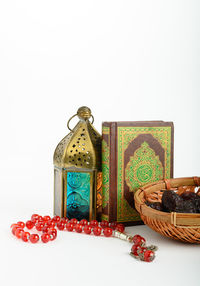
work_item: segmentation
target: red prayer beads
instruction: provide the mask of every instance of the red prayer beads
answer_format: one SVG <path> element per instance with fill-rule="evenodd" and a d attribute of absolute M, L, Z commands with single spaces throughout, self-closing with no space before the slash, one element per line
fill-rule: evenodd
<path fill-rule="evenodd" d="M 33 214 L 30 219 L 25 223 L 21 221 L 15 224 L 11 225 L 12 232 L 17 238 L 21 239 L 25 242 L 29 241 L 36 244 L 39 240 L 39 234 L 31 234 L 23 229 L 26 227 L 29 231 L 34 228 L 39 232 L 44 232 L 41 236 L 41 241 L 45 243 L 54 240 L 57 236 L 57 232 L 55 227 L 61 231 L 66 230 L 70 232 L 74 231 L 74 230 L 78 233 L 84 232 L 85 234 L 89 234 L 93 233 L 96 236 L 100 236 L 102 233 L 105 237 L 109 237 L 113 235 L 113 230 L 116 230 L 120 232 L 124 232 L 124 225 L 115 223 L 110 223 L 106 221 L 98 222 L 97 220 L 93 220 L 89 223 L 86 219 L 82 219 L 80 222 L 75 218 L 68 220 L 68 218 L 61 218 L 58 216 L 51 217 L 47 215 L 43 217 L 37 214 Z"/>
<path fill-rule="evenodd" d="M 61 218 L 58 216 L 51 217 L 47 215 L 43 217 L 37 214 L 33 214 L 29 220 L 25 223 L 21 221 L 15 224 L 11 224 L 11 230 L 13 234 L 18 238 L 25 242 L 37 243 L 40 238 L 38 234 L 31 234 L 23 229 L 26 227 L 29 231 L 34 228 L 38 231 L 42 232 L 41 241 L 44 243 L 55 240 L 57 236 L 57 231 L 55 227 L 61 231 L 66 230 L 70 232 L 74 231 L 78 233 L 84 233 L 89 235 L 93 233 L 95 236 L 99 236 L 102 234 L 106 237 L 114 236 L 134 243 L 131 249 L 131 255 L 144 261 L 148 262 L 152 261 L 155 257 L 154 249 L 155 251 L 156 249 L 154 246 L 146 247 L 146 240 L 139 235 L 134 235 L 133 237 L 127 234 L 123 233 L 125 228 L 123 224 L 119 224 L 114 222 L 110 223 L 106 221 L 98 222 L 97 220 L 93 220 L 89 223 L 86 219 L 82 219 L 80 222 L 75 218 L 68 220 L 68 218 Z"/>

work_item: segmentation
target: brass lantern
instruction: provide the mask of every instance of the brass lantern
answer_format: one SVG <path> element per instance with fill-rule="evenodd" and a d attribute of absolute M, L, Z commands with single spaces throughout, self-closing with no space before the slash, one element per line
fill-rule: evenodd
<path fill-rule="evenodd" d="M 79 108 L 76 114 L 70 118 L 67 124 L 68 128 L 71 132 L 65 137 L 61 141 L 57 146 L 54 153 L 54 214 L 63 217 L 72 218 L 92 220 L 100 217 L 101 207 L 101 186 L 102 182 L 101 171 L 101 136 L 95 129 L 92 124 L 94 120 L 94 118 L 89 108 L 84 106 Z M 69 124 L 70 120 L 77 115 L 80 120 L 74 128 L 70 129 Z M 88 120 L 92 117 L 92 123 Z"/>

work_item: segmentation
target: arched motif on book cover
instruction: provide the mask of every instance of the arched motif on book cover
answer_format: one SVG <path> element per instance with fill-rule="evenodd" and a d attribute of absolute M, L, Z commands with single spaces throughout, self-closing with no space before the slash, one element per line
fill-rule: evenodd
<path fill-rule="evenodd" d="M 157 140 L 150 134 L 141 134 L 132 141 L 127 148 L 124 153 L 124 183 L 123 181 L 124 187 L 124 197 L 131 207 L 135 206 L 134 205 L 134 198 L 133 194 L 138 188 L 143 186 L 147 184 L 163 178 L 165 173 L 165 168 L 164 164 L 165 160 L 165 151 L 161 145 L 158 140 Z"/>

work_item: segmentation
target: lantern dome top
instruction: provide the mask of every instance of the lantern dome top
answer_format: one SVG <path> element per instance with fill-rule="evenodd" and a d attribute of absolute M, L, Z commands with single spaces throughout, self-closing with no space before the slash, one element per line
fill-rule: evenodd
<path fill-rule="evenodd" d="M 72 116 L 68 122 L 68 128 L 72 131 L 68 135 L 63 138 L 57 146 L 54 153 L 54 163 L 55 167 L 61 168 L 80 169 L 94 169 L 101 170 L 101 136 L 95 129 L 92 124 L 89 120 L 90 117 L 94 118 L 93 117 L 89 108 L 84 106 L 78 109 L 77 114 Z M 81 119 L 74 128 L 70 129 L 69 125 L 69 121 L 76 115 Z"/>

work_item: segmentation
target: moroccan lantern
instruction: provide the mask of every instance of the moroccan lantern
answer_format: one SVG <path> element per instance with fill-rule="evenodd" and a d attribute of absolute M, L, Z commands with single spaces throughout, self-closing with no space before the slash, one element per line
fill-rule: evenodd
<path fill-rule="evenodd" d="M 100 217 L 101 209 L 101 187 L 102 183 L 101 168 L 101 136 L 95 129 L 92 124 L 93 124 L 94 118 L 89 108 L 84 106 L 79 108 L 76 114 L 70 118 L 67 124 L 68 128 L 71 132 L 60 141 L 55 150 L 54 155 L 54 214 L 63 217 L 72 218 L 92 220 Z M 80 120 L 72 130 L 69 126 L 70 120 L 77 115 Z M 88 121 L 92 117 L 92 122 Z"/>

